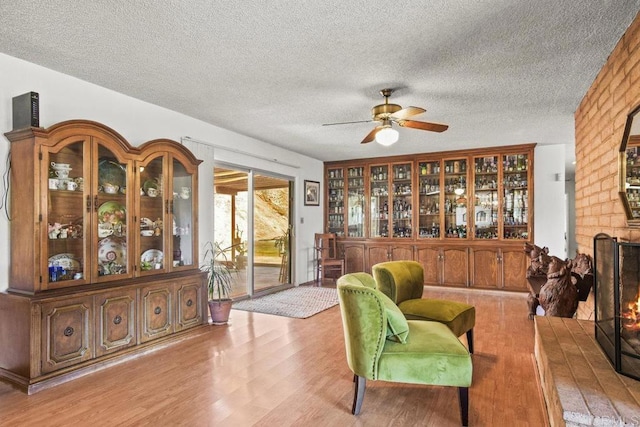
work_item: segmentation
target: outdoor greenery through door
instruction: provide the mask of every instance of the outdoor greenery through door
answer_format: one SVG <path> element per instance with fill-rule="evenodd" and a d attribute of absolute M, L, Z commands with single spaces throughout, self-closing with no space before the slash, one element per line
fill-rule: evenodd
<path fill-rule="evenodd" d="M 221 261 L 226 262 L 236 268 L 231 298 L 236 298 L 289 284 L 291 276 L 290 241 L 293 180 L 264 173 L 224 166 L 216 166 L 214 170 L 214 184 L 215 210 L 214 214 L 215 242 L 225 249 Z"/>

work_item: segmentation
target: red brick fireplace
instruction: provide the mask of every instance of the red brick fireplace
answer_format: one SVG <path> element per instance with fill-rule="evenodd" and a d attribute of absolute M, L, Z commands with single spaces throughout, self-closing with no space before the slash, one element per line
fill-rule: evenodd
<path fill-rule="evenodd" d="M 590 87 L 575 113 L 576 173 L 575 177 L 576 187 L 576 235 L 579 252 L 593 255 L 593 237 L 599 233 L 605 233 L 628 242 L 640 242 L 640 227 L 632 228 L 627 225 L 625 213 L 618 194 L 618 151 L 623 138 L 627 116 L 636 106 L 640 105 L 640 12 L 616 46 L 605 64 Z M 578 318 L 594 320 L 594 309 L 593 292 L 589 299 L 578 308 Z"/>

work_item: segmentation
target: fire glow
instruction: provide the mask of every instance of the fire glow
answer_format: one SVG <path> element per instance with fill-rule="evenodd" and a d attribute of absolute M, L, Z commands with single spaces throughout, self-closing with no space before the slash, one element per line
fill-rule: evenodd
<path fill-rule="evenodd" d="M 627 308 L 621 312 L 621 321 L 623 328 L 629 331 L 640 332 L 640 297 L 639 295 L 637 301 L 628 303 Z"/>

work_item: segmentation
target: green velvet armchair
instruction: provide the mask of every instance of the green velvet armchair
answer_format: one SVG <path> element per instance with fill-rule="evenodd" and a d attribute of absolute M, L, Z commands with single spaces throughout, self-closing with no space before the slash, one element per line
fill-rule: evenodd
<path fill-rule="evenodd" d="M 471 305 L 454 301 L 426 298 L 422 298 L 424 287 L 424 270 L 420 263 L 413 261 L 390 261 L 377 264 L 372 267 L 372 271 L 378 291 L 379 290 L 395 302 L 407 319 L 435 321 L 442 323 L 449 327 L 456 336 L 460 336 L 466 333 L 469 352 L 473 354 L 473 329 L 475 325 L 475 307 Z"/>
<path fill-rule="evenodd" d="M 345 341 L 348 366 L 353 371 L 355 386 L 352 413 L 358 415 L 361 409 L 367 379 L 406 383 L 458 387 L 459 400 L 462 425 L 468 425 L 468 389 L 472 381 L 472 363 L 470 354 L 449 328 L 439 322 L 407 320 L 394 303 L 382 293 L 374 288 L 375 284 L 373 277 L 366 273 L 346 274 L 338 279 L 337 284 Z"/>

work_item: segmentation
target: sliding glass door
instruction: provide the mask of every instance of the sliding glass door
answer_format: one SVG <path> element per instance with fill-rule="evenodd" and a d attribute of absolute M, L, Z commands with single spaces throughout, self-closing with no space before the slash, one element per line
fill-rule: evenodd
<path fill-rule="evenodd" d="M 253 194 L 254 206 L 253 210 L 254 240 L 253 262 L 254 268 L 254 290 L 258 291 L 290 283 L 290 272 L 289 239 L 291 228 L 291 202 L 290 204 L 292 182 L 286 179 L 256 173 L 253 180 L 254 184 Z"/>
<path fill-rule="evenodd" d="M 285 285 L 291 282 L 290 236 L 292 228 L 292 211 L 293 179 L 270 174 L 220 165 L 215 167 L 214 172 L 215 210 L 214 215 L 215 243 L 224 249 L 223 261 L 235 269 L 232 298 L 237 298 Z"/>
<path fill-rule="evenodd" d="M 215 212 L 214 219 L 214 228 L 215 244 L 219 249 L 220 254 L 218 261 L 225 263 L 234 270 L 231 298 L 236 298 L 247 294 L 248 272 L 248 243 L 247 239 L 248 221 L 248 191 L 249 173 L 246 171 L 216 167 L 214 171 L 214 208 Z"/>

